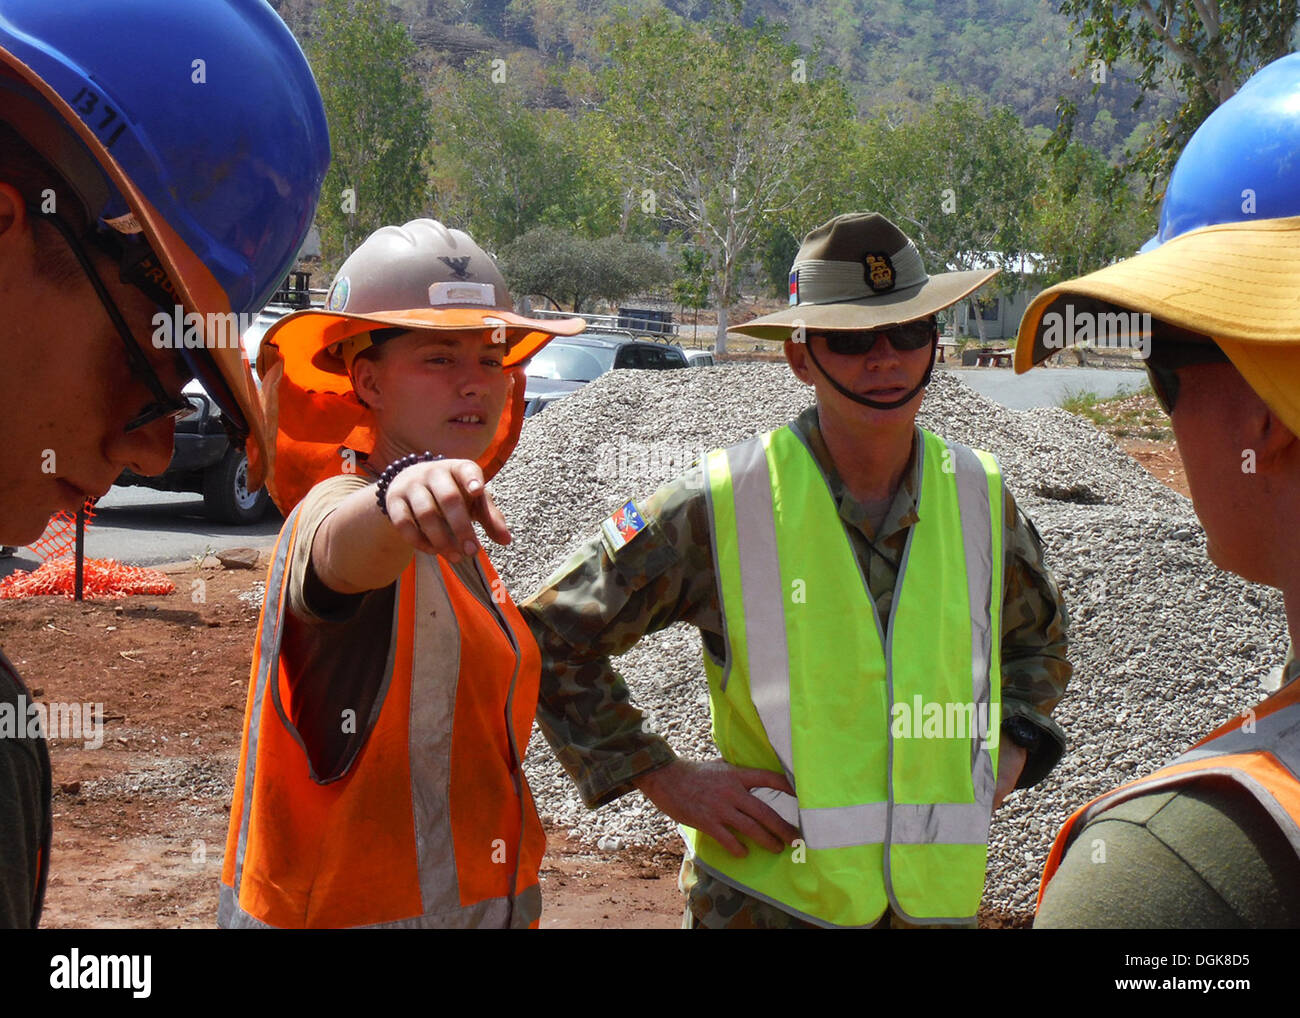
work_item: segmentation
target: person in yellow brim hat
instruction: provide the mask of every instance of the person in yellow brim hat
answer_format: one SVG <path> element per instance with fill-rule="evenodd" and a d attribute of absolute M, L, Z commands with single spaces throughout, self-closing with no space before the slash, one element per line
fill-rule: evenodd
<path fill-rule="evenodd" d="M 1282 591 L 1293 648 L 1300 631 L 1300 162 L 1300 54 L 1292 54 L 1261 70 L 1196 131 L 1172 173 L 1161 211 L 1160 232 L 1138 256 L 1047 290 L 1031 303 L 1020 326 L 1016 370 L 1026 371 L 1070 340 L 1068 323 L 1086 323 L 1095 337 L 1103 322 L 1128 324 L 1125 315 L 1147 316 L 1148 326 L 1135 331 L 1156 396 L 1170 416 L 1197 515 L 1204 525 L 1210 559 L 1221 568 Z M 1076 811 L 1056 839 L 1043 876 L 1036 926 L 1183 928 L 1300 926 L 1300 666 L 1291 650 L 1280 690 L 1239 718 L 1232 718 L 1157 773 L 1102 796 Z M 1105 844 L 1103 865 L 1094 847 Z"/>

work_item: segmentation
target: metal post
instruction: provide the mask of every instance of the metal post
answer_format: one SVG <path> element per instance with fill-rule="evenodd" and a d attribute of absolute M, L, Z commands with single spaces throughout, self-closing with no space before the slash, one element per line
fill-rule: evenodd
<path fill-rule="evenodd" d="M 84 561 L 84 544 L 86 513 L 84 501 L 78 508 L 76 519 L 75 558 L 75 571 L 74 590 L 75 600 L 80 603 L 83 599 Z"/>

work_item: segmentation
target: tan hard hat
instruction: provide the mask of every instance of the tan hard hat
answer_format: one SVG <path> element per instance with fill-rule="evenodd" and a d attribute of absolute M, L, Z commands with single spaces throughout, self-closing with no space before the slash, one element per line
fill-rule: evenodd
<path fill-rule="evenodd" d="M 306 360 L 311 364 L 293 363 L 293 376 L 307 387 L 338 391 L 340 381 L 345 382 L 353 357 L 372 343 L 376 328 L 456 330 L 489 329 L 508 347 L 504 366 L 511 367 L 533 355 L 555 336 L 581 333 L 586 324 L 581 318 L 538 320 L 516 314 L 504 279 L 494 261 L 467 234 L 430 219 L 418 219 L 401 226 L 386 226 L 373 233 L 349 256 L 339 270 L 328 293 L 325 308 L 301 311 L 283 318 L 268 331 L 264 342 L 273 340 L 288 363 Z"/>

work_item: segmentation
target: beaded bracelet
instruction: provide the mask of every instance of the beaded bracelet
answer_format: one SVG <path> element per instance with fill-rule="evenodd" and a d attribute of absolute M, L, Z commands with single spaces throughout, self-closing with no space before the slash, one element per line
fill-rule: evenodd
<path fill-rule="evenodd" d="M 387 517 L 386 497 L 389 486 L 396 476 L 406 468 L 422 462 L 431 462 L 442 460 L 443 456 L 427 451 L 417 454 L 412 452 L 394 461 L 388 465 L 379 477 L 376 495 L 379 509 Z"/>

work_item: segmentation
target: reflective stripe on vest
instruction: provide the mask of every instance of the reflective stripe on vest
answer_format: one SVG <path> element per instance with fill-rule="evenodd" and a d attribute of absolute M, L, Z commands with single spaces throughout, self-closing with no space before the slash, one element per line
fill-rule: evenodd
<path fill-rule="evenodd" d="M 297 679 L 280 652 L 288 593 L 287 568 L 299 522 L 296 508 L 281 531 L 267 579 L 266 597 L 255 645 L 245 727 L 221 886 L 219 924 L 228 927 L 287 926 L 530 926 L 541 913 L 537 872 L 544 846 L 540 823 L 517 761 L 530 732 L 540 672 L 539 651 L 510 599 L 490 607 L 474 596 L 442 560 L 419 553 L 398 581 L 385 675 L 370 718 L 354 719 L 369 734 L 345 775 L 324 785 L 312 779 L 305 751 L 286 709 Z M 486 591 L 501 589 L 485 555 L 477 564 Z"/>
<path fill-rule="evenodd" d="M 919 523 L 910 529 L 887 627 L 882 626 L 823 475 L 795 432 L 785 428 L 709 455 L 706 461 L 711 526 L 728 651 L 724 669 L 706 653 L 716 745 L 733 764 L 784 771 L 798 798 L 762 788 L 755 793 L 800 829 L 806 862 L 756 849 L 744 860 L 734 860 L 713 841 L 687 829 L 687 841 L 702 868 L 795 914 L 829 925 L 868 925 L 890 905 L 904 918 L 923 923 L 966 922 L 974 915 L 982 889 L 995 778 L 1000 682 L 999 644 L 1002 577 L 1002 483 L 993 458 L 922 432 Z M 936 706 L 970 726 L 954 738 L 894 740 L 892 730 L 899 714 Z M 929 876 L 940 867 L 947 873 L 944 885 L 961 889 L 947 896 Z M 897 741 L 928 743 L 896 760 Z"/>
<path fill-rule="evenodd" d="M 1228 777 L 1260 804 L 1276 822 L 1300 860 L 1300 681 L 1294 681 L 1241 717 L 1222 726 L 1165 767 L 1144 778 L 1126 784 L 1096 798 L 1075 811 L 1063 825 L 1049 853 L 1040 884 L 1037 908 L 1067 851 L 1087 823 L 1106 810 L 1135 797 L 1182 786 L 1206 776 Z"/>

